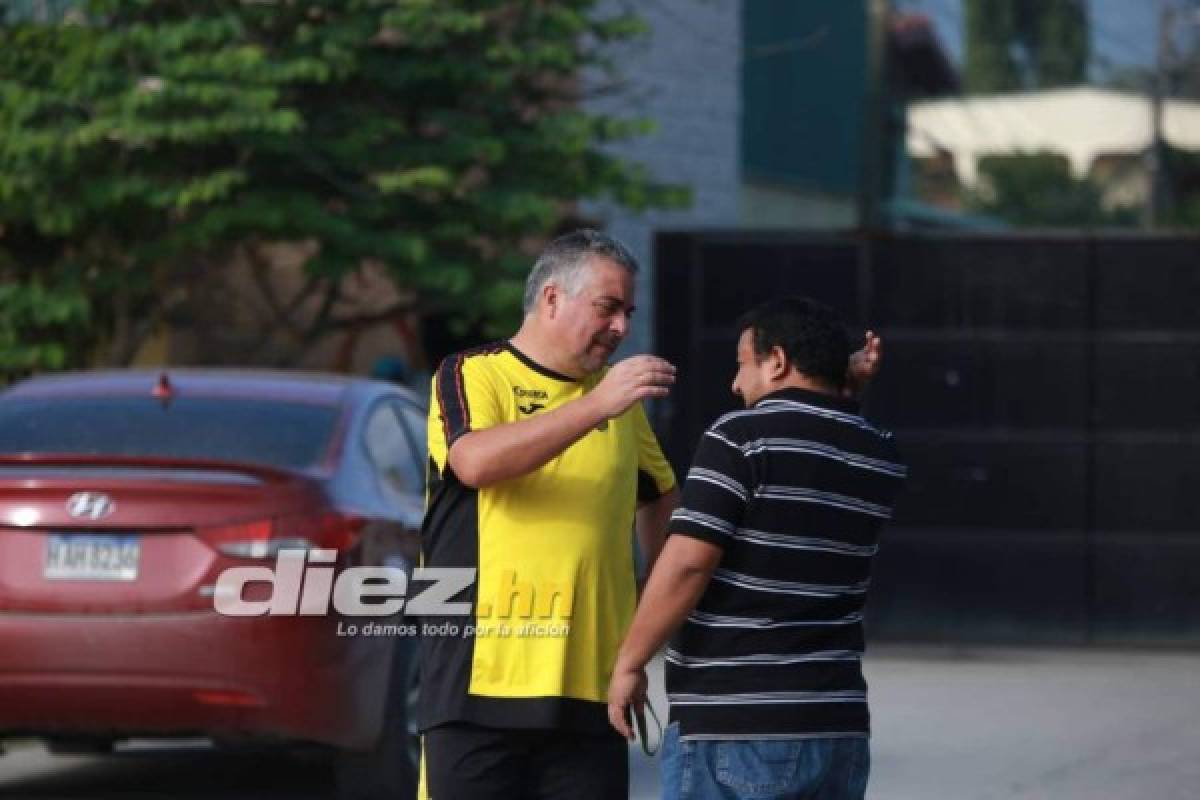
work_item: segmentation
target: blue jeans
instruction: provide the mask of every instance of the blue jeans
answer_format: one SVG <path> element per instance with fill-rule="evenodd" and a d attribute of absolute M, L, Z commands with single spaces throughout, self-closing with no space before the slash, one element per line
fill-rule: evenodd
<path fill-rule="evenodd" d="M 867 737 L 796 739 L 680 740 L 678 725 L 672 725 L 664 732 L 661 767 L 664 800 L 863 800 L 869 772 L 869 743 Z"/>

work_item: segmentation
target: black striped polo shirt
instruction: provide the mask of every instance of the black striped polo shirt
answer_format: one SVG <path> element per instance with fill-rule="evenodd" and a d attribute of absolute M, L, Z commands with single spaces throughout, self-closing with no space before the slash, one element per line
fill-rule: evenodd
<path fill-rule="evenodd" d="M 906 474 L 891 435 L 864 420 L 851 400 L 799 389 L 787 389 L 767 395 L 751 408 L 722 416 L 703 434 L 683 490 L 683 504 L 672 516 L 671 534 L 694 537 L 724 548 L 722 559 L 698 605 L 674 637 L 666 654 L 666 680 L 673 722 L 678 722 L 683 738 L 733 738 L 861 736 L 869 733 L 866 685 L 860 668 L 864 645 L 862 618 L 878 537 Z"/>

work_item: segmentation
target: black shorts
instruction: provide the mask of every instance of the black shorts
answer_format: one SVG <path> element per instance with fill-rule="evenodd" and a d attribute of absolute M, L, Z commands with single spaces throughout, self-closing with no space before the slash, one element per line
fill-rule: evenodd
<path fill-rule="evenodd" d="M 424 753 L 428 800 L 626 800 L 628 796 L 628 744 L 616 733 L 599 734 L 557 730 L 497 729 L 462 723 L 450 723 L 428 730 L 424 735 Z"/>

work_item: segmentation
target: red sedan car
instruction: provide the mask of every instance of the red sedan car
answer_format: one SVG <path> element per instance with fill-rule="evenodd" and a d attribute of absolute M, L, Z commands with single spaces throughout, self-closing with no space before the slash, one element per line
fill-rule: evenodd
<path fill-rule="evenodd" d="M 398 616 L 370 618 L 374 635 L 345 635 L 349 622 L 365 630 L 364 621 L 281 599 L 283 552 L 311 583 L 315 562 L 329 575 L 356 565 L 407 569 L 415 560 L 424 493 L 425 413 L 420 398 L 400 387 L 373 381 L 267 371 L 168 370 L 80 373 L 34 378 L 0 394 L 0 737 L 38 736 L 58 750 L 101 749 L 130 737 L 206 737 L 218 744 L 277 742 L 329 744 L 339 752 L 341 796 L 403 798 L 413 793 L 415 758 L 408 713 L 414 684 L 414 638 Z M 220 576 L 232 567 L 263 567 L 241 589 L 241 600 L 262 605 L 264 612 L 235 617 L 216 612 L 215 596 Z"/>

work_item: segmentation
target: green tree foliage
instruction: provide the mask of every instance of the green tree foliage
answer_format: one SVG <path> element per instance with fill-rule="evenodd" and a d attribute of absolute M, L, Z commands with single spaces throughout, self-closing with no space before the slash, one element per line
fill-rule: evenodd
<path fill-rule="evenodd" d="M 1107 210 L 1102 206 L 1100 189 L 1090 179 L 1073 177 L 1065 156 L 1050 152 L 988 156 L 979 159 L 980 189 L 969 196 L 969 206 L 973 211 L 998 218 L 1018 227 L 1061 227 L 1128 226 L 1136 223 L 1137 215 L 1133 209 Z"/>
<path fill-rule="evenodd" d="M 151 326 L 185 299 L 190 280 L 256 243 L 290 241 L 310 244 L 307 293 L 322 298 L 313 331 L 340 324 L 331 314 L 342 282 L 368 262 L 381 263 L 417 307 L 470 321 L 512 319 L 529 259 L 521 244 L 553 231 L 581 198 L 607 197 L 633 209 L 686 203 L 686 192 L 655 183 L 641 168 L 608 155 L 604 144 L 648 131 L 648 122 L 591 114 L 581 108 L 582 74 L 612 74 L 604 55 L 609 44 L 643 32 L 635 16 L 599 17 L 589 0 L 87 0 L 53 23 L 27 17 L 0 27 L 0 279 L 0 372 L 85 363 L 92 359 L 125 364 Z"/>
<path fill-rule="evenodd" d="M 964 86 L 969 91 L 982 93 L 1008 90 L 1022 86 L 1020 76 L 1010 52 L 1010 44 L 1016 36 L 1015 7 L 1011 0 L 967 0 L 965 11 L 966 43 L 963 71 Z"/>
<path fill-rule="evenodd" d="M 65 328 L 84 328 L 89 323 L 87 298 L 66 288 L 48 289 L 36 281 L 27 283 L 12 282 L 0 284 L 0 361 L 5 371 L 25 372 L 40 368 L 62 368 L 68 362 L 68 345 L 56 333 Z"/>
<path fill-rule="evenodd" d="M 1169 204 L 1164 222 L 1170 226 L 1195 230 L 1200 230 L 1200 152 L 1191 152 L 1168 147 L 1165 154 L 1165 164 L 1168 182 Z"/>
<path fill-rule="evenodd" d="M 1079 84 L 1085 81 L 1089 55 L 1088 22 L 1084 0 L 966 0 L 966 52 L 963 81 L 969 91 L 982 93 L 1042 88 Z"/>

